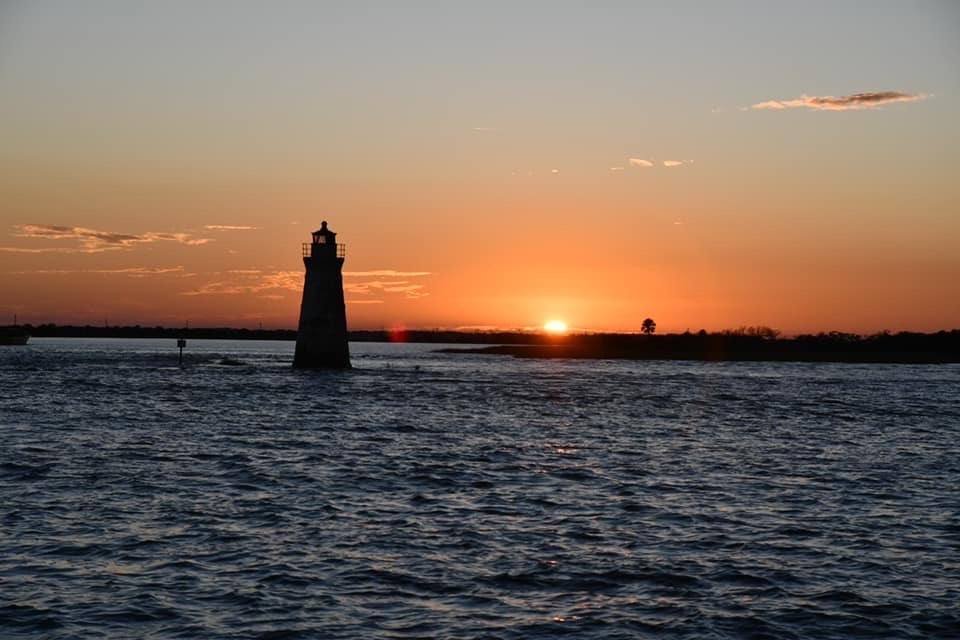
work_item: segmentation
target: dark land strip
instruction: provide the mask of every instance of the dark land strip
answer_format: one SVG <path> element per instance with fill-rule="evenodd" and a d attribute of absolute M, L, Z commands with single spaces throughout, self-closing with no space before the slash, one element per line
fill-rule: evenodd
<path fill-rule="evenodd" d="M 469 348 L 450 348 L 439 350 L 446 353 L 509 355 L 524 358 L 545 358 L 659 360 L 742 361 L 940 364 L 960 362 L 960 330 L 926 334 L 913 333 L 881 334 L 866 337 L 850 334 L 822 334 L 773 339 L 754 336 L 723 334 L 674 334 L 658 336 L 611 334 L 572 336 L 567 340 L 558 340 L 553 344 L 521 345 L 503 345 Z"/>
<path fill-rule="evenodd" d="M 936 364 L 945 363 L 960 363 L 960 330 L 941 331 L 934 333 L 886 332 L 865 336 L 847 333 L 834 332 L 783 338 L 772 335 L 751 335 L 740 330 L 711 333 L 706 332 L 656 335 L 601 333 L 559 336 L 519 331 L 372 330 L 349 332 L 351 342 L 384 342 L 481 345 L 491 346 L 439 349 L 444 353 L 508 355 L 526 358 L 582 358 L 650 360 L 767 361 Z M 130 326 L 71 326 L 44 324 L 16 327 L 35 337 L 235 339 L 239 340 L 295 340 L 297 331 L 289 329 L 185 328 Z"/>

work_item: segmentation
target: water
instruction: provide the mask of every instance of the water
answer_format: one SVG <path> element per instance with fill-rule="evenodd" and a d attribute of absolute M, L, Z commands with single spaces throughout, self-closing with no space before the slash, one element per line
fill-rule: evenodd
<path fill-rule="evenodd" d="M 292 371 L 292 342 L 189 341 L 184 369 L 177 367 L 174 341 L 34 339 L 29 346 L 0 348 L 0 638 L 942 638 L 960 636 L 960 383 L 960 366 L 932 366 L 523 360 L 432 353 L 433 345 L 355 344 L 353 372 Z"/>

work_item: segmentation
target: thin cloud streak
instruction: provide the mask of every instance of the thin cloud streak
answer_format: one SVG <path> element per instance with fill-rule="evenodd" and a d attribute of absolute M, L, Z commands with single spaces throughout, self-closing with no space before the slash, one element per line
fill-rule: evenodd
<path fill-rule="evenodd" d="M 62 254 L 85 253 L 93 253 L 96 251 L 91 251 L 79 249 L 63 248 L 28 248 L 3 246 L 5 247 L 0 247 L 0 252 L 28 254 Z"/>
<path fill-rule="evenodd" d="M 301 271 L 280 271 L 269 273 L 261 273 L 251 269 L 252 273 L 231 273 L 239 278 L 231 281 L 219 280 L 207 283 L 195 289 L 179 293 L 186 296 L 258 294 L 268 291 L 277 290 L 300 291 L 302 287 L 303 275 Z"/>
<path fill-rule="evenodd" d="M 213 224 L 209 225 L 204 225 L 204 229 L 218 231 L 238 231 L 257 230 L 260 228 L 255 226 L 235 225 L 222 225 Z"/>
<path fill-rule="evenodd" d="M 424 285 L 410 284 L 412 285 L 407 285 L 388 287 L 384 287 L 384 292 L 403 293 L 409 296 L 415 296 L 426 295 L 423 291 Z"/>
<path fill-rule="evenodd" d="M 32 270 L 9 272 L 15 275 L 55 275 L 78 274 L 121 275 L 125 275 L 129 277 L 142 277 L 160 275 L 176 274 L 184 276 L 193 274 L 185 274 L 183 265 L 174 267 L 161 268 L 145 267 L 134 267 L 114 269 L 82 269 L 78 270 L 62 269 Z"/>
<path fill-rule="evenodd" d="M 629 158 L 629 164 L 632 166 L 644 168 L 649 168 L 654 166 L 653 162 L 649 160 L 638 158 Z"/>
<path fill-rule="evenodd" d="M 428 295 L 424 290 L 425 285 L 421 284 L 412 284 L 401 280 L 399 281 L 376 281 L 356 283 L 345 283 L 344 288 L 345 292 L 358 295 L 366 295 L 374 293 L 401 293 L 407 298 L 419 298 Z"/>
<path fill-rule="evenodd" d="M 930 95 L 925 93 L 913 94 L 895 91 L 857 93 L 846 96 L 810 96 L 803 94 L 799 98 L 787 100 L 770 100 L 754 104 L 750 108 L 756 110 L 782 110 L 800 108 L 827 111 L 839 111 L 873 109 L 888 104 L 903 102 L 914 102 L 927 99 Z"/>
<path fill-rule="evenodd" d="M 303 283 L 303 271 L 285 271 L 265 272 L 254 269 L 237 269 L 211 274 L 222 278 L 183 292 L 179 295 L 189 296 L 212 295 L 260 295 L 264 294 L 277 295 L 277 291 L 301 292 Z M 344 283 L 344 291 L 353 295 L 390 294 L 402 294 L 404 298 L 414 299 L 427 296 L 424 284 L 415 284 L 405 280 L 388 279 Z M 356 272 L 361 274 L 382 273 L 392 276 L 403 273 L 391 270 L 380 270 L 372 272 Z M 407 272 L 414 276 L 429 275 L 429 272 Z M 231 276 L 223 280 L 224 275 Z"/>
<path fill-rule="evenodd" d="M 148 232 L 141 234 L 129 234 L 79 227 L 39 224 L 13 225 L 17 231 L 13 236 L 25 238 L 48 240 L 76 240 L 82 245 L 78 248 L 68 248 L 61 253 L 71 252 L 78 253 L 97 253 L 109 250 L 129 249 L 137 245 L 163 241 L 168 241 L 191 246 L 199 246 L 213 241 L 209 238 L 198 238 L 186 233 Z M 30 250 L 21 252 L 35 252 Z"/>
<path fill-rule="evenodd" d="M 348 277 L 416 277 L 433 275 L 431 272 L 423 271 L 400 271 L 388 269 L 380 269 L 382 270 L 359 271 L 347 271 L 343 272 L 343 276 Z"/>

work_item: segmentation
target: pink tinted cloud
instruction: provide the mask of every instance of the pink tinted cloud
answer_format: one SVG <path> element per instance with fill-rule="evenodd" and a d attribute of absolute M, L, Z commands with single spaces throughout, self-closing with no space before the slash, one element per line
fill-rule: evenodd
<path fill-rule="evenodd" d="M 65 248 L 66 252 L 97 253 L 108 250 L 129 249 L 137 245 L 163 241 L 168 241 L 191 246 L 203 245 L 213 240 L 208 238 L 197 238 L 188 233 L 148 232 L 140 234 L 131 234 L 77 227 L 41 224 L 25 224 L 13 226 L 18 231 L 13 235 L 24 238 L 48 240 L 74 240 L 79 242 L 80 248 Z"/>
<path fill-rule="evenodd" d="M 761 110 L 782 110 L 800 108 L 828 111 L 839 111 L 873 109 L 886 104 L 921 101 L 929 97 L 929 94 L 913 94 L 895 91 L 884 91 L 882 92 L 869 92 L 853 94 L 846 96 L 814 96 L 802 95 L 798 98 L 787 100 L 769 100 L 751 105 L 750 109 Z"/>

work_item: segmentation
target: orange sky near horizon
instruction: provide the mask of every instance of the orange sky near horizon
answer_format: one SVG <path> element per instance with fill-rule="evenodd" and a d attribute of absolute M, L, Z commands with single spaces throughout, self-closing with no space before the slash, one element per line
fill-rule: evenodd
<path fill-rule="evenodd" d="M 447 10 L 394 15 L 389 7 L 368 16 L 338 4 L 339 36 L 308 7 L 277 13 L 246 7 L 231 18 L 233 32 L 220 33 L 213 15 L 194 15 L 186 4 L 105 20 L 109 1 L 82 13 L 62 4 L 12 5 L 0 45 L 0 164 L 0 312 L 30 323 L 296 327 L 303 270 L 299 246 L 324 219 L 347 246 L 345 284 L 350 328 L 531 328 L 555 318 L 584 331 L 636 331 L 648 315 L 662 332 L 769 325 L 789 334 L 822 331 L 938 330 L 960 327 L 960 90 L 959 11 L 935 1 L 909 9 L 879 2 L 873 21 L 877 43 L 860 29 L 861 8 L 801 10 L 789 21 L 739 3 L 741 39 L 708 32 L 694 50 L 656 59 L 664 38 L 692 27 L 665 8 L 645 8 L 641 42 L 615 39 L 632 8 L 599 12 L 565 7 L 548 33 L 538 29 L 535 13 L 482 17 L 502 37 L 496 52 Z M 834 11 L 833 35 L 864 41 L 796 56 L 764 47 L 760 34 L 778 41 L 801 36 L 823 11 Z M 905 22 L 923 37 L 909 54 L 884 46 Z M 40 34 L 69 46 L 69 60 L 42 52 Z M 352 59 L 350 34 L 368 43 Z M 253 54 L 252 35 L 273 46 Z M 166 49 L 173 24 L 180 47 Z"/>

